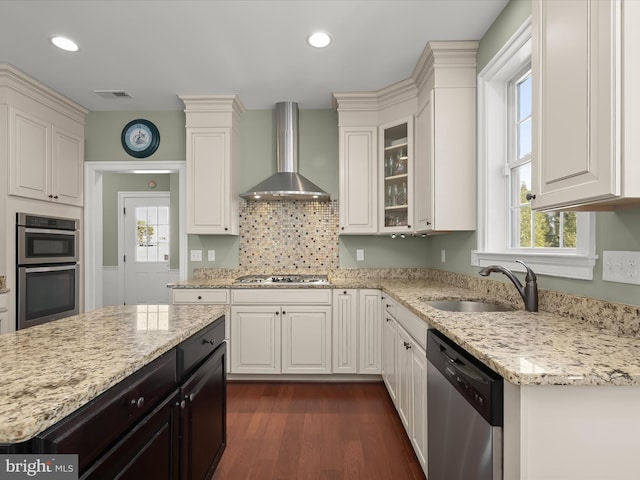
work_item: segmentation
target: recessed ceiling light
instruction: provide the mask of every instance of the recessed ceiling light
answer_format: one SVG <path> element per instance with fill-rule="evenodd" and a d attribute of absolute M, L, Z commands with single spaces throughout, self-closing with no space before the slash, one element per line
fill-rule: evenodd
<path fill-rule="evenodd" d="M 323 48 L 329 45 L 331 41 L 331 37 L 327 33 L 323 32 L 316 32 L 307 37 L 307 42 L 312 46 L 316 48 Z"/>
<path fill-rule="evenodd" d="M 60 36 L 52 36 L 51 41 L 55 46 L 63 50 L 73 52 L 78 51 L 79 47 L 74 41 L 68 38 Z"/>

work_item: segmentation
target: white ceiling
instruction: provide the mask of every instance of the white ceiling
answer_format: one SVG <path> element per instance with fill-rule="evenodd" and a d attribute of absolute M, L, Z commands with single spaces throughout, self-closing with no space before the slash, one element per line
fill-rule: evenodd
<path fill-rule="evenodd" d="M 426 43 L 431 40 L 479 40 L 509 0 L 88 0 L 0 0 L 0 63 L 9 63 L 92 111 L 167 110 L 184 109 L 176 94 L 237 93 L 247 109 L 271 109 L 278 101 L 297 101 L 302 109 L 331 108 L 331 92 L 376 90 L 409 77 Z M 318 51 L 306 45 L 305 37 L 318 28 L 332 35 L 333 44 Z M 68 36 L 79 44 L 80 50 L 75 53 L 60 51 L 48 41 L 53 33 Z M 127 90 L 132 99 L 102 99 L 93 90 Z"/>

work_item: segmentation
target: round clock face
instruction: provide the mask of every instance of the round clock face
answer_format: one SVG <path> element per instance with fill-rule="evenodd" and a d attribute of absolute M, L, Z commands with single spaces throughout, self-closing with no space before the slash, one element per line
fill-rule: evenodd
<path fill-rule="evenodd" d="M 154 124 L 147 120 L 137 119 L 128 123 L 122 131 L 121 140 L 123 147 L 128 154 L 135 157 L 140 158 L 148 157 L 156 151 L 159 145 L 160 137 L 158 130 Z"/>

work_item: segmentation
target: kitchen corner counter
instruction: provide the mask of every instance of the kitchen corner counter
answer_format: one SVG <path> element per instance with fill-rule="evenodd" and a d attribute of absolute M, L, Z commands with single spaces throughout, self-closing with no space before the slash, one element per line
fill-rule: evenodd
<path fill-rule="evenodd" d="M 0 443 L 17 443 L 26 441 L 43 431 L 216 320 L 227 311 L 224 306 L 199 305 L 132 305 L 108 307 L 0 336 L 0 356 L 2 367 L 0 371 L 0 383 L 3 387 L 0 393 Z"/>
<path fill-rule="evenodd" d="M 387 276 L 351 274 L 346 276 L 330 275 L 330 285 L 312 286 L 306 288 L 363 289 L 381 289 L 434 328 L 443 333 L 513 384 L 518 385 L 567 385 L 640 386 L 640 337 L 633 334 L 640 319 L 640 307 L 614 304 L 599 305 L 598 301 L 541 290 L 541 306 L 545 305 L 549 311 L 526 312 L 512 285 L 485 279 L 477 280 L 505 290 L 510 298 L 495 298 L 490 288 L 487 293 L 446 283 L 438 280 L 399 275 L 397 270 Z M 514 311 L 474 313 L 440 311 L 428 305 L 427 300 L 476 300 L 508 304 Z M 290 288 L 293 286 L 255 285 L 236 285 L 233 278 L 218 278 L 213 277 L 170 285 L 174 288 Z M 620 320 L 623 315 L 627 326 L 620 329 L 609 328 L 611 321 Z M 610 316 L 609 324 L 601 319 Z"/>

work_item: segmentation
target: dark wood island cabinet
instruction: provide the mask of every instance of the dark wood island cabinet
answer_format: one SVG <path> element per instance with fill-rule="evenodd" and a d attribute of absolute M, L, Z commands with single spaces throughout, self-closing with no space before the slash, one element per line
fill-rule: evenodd
<path fill-rule="evenodd" d="M 30 453 L 73 453 L 79 455 L 79 479 L 96 480 L 127 479 L 182 480 L 206 480 L 212 476 L 226 446 L 226 366 L 225 317 L 223 316 L 126 378 L 79 409 L 32 439 L 29 448 Z"/>

